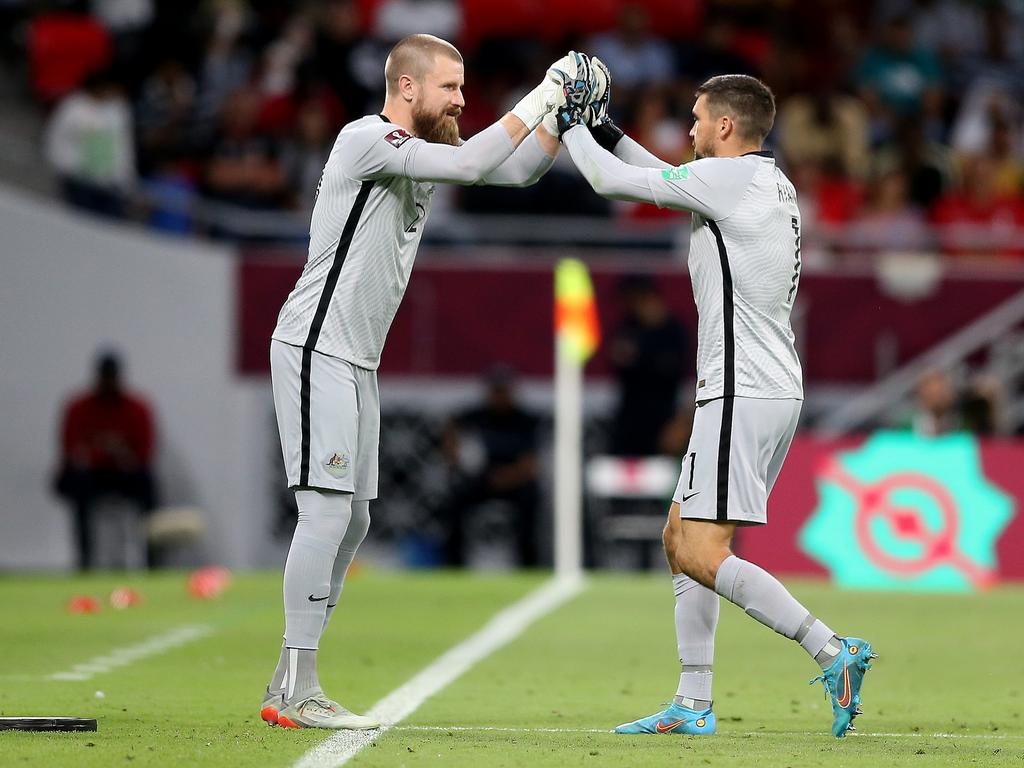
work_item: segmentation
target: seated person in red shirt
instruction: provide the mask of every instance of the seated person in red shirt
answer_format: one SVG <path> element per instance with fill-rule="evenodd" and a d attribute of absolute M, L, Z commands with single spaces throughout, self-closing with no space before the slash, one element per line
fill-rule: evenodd
<path fill-rule="evenodd" d="M 1008 194 L 999 189 L 997 167 L 994 158 L 984 153 L 963 158 L 962 183 L 958 188 L 938 199 L 932 210 L 932 222 L 939 226 L 941 248 L 945 254 L 960 257 L 974 256 L 1019 259 L 1024 258 L 1024 242 L 1021 237 L 1024 226 L 1024 198 L 1020 195 Z"/>
<path fill-rule="evenodd" d="M 68 501 L 73 512 L 79 569 L 88 571 L 93 565 L 90 531 L 90 516 L 95 503 L 103 497 L 115 496 L 132 501 L 144 515 L 155 507 L 156 490 L 152 470 L 155 436 L 154 419 L 150 405 L 139 396 L 126 392 L 122 385 L 120 359 L 112 353 L 106 353 L 97 360 L 95 387 L 91 390 L 74 396 L 65 409 L 61 428 L 62 444 L 61 466 L 55 484 L 56 491 Z"/>

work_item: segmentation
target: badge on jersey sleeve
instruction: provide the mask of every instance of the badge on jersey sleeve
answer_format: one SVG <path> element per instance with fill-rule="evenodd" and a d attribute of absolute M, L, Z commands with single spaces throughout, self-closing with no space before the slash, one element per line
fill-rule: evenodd
<path fill-rule="evenodd" d="M 403 129 L 396 129 L 385 136 L 383 139 L 397 149 L 402 146 L 405 142 L 414 137 Z"/>
<path fill-rule="evenodd" d="M 684 166 L 681 166 L 662 170 L 662 178 L 667 181 L 678 180 L 683 180 L 688 178 L 690 174 L 689 169 Z"/>

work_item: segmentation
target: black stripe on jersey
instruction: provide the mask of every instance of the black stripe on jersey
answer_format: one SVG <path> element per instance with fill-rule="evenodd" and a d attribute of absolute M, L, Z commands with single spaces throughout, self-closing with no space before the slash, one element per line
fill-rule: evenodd
<path fill-rule="evenodd" d="M 300 485 L 304 486 L 309 484 L 310 444 L 310 402 L 312 353 L 316 345 L 349 249 L 364 208 L 375 182 L 365 180 L 362 184 L 347 218 L 341 234 L 332 265 L 329 271 L 303 348 L 300 388 L 301 443 Z"/>
<path fill-rule="evenodd" d="M 724 359 L 723 374 L 723 397 L 722 420 L 719 445 L 717 482 L 717 520 L 722 521 L 728 520 L 729 475 L 732 425 L 733 419 L 733 399 L 735 395 L 735 347 L 734 324 L 734 290 L 726 246 L 721 232 L 716 222 L 707 219 L 707 225 L 716 238 L 722 274 L 723 296 L 723 329 L 724 333 L 723 346 Z"/>

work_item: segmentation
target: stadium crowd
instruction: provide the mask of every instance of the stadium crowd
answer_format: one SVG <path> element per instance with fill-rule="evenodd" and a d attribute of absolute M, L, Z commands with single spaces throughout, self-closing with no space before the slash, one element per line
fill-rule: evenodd
<path fill-rule="evenodd" d="M 483 0 L 330 0 L 284 3 L 261 0 L 92 0 L 37 2 L 4 2 L 3 56 L 26 60 L 27 93 L 48 113 L 43 150 L 68 202 L 110 215 L 143 218 L 162 230 L 194 231 L 196 200 L 213 201 L 250 210 L 309 210 L 322 167 L 340 125 L 381 108 L 382 64 L 392 43 L 412 32 L 430 32 L 457 43 L 466 58 L 466 108 L 459 123 L 469 136 L 499 117 L 551 61 L 572 47 L 602 57 L 613 73 L 612 115 L 631 135 L 665 159 L 683 162 L 693 157 L 688 133 L 693 90 L 709 75 L 726 72 L 752 73 L 771 84 L 779 111 L 769 142 L 800 191 L 806 233 L 842 233 L 843 247 L 858 251 L 938 249 L 949 255 L 1024 258 L 1024 19 L 1023 0 L 891 0 L 861 3 L 838 0 L 561 0 L 506 0 L 499 5 Z M 589 192 L 570 164 L 562 164 L 531 190 L 476 189 L 455 199 L 458 208 L 471 212 L 591 214 L 634 220 L 680 215 L 630 203 L 609 205 Z"/>

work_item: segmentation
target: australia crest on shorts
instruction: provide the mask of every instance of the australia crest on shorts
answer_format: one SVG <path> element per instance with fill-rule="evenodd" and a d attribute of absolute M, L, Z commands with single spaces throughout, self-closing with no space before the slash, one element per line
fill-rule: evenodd
<path fill-rule="evenodd" d="M 328 473 L 334 477 L 339 478 L 344 476 L 348 472 L 350 465 L 350 458 L 349 454 L 340 452 L 333 452 L 324 465 Z"/>

